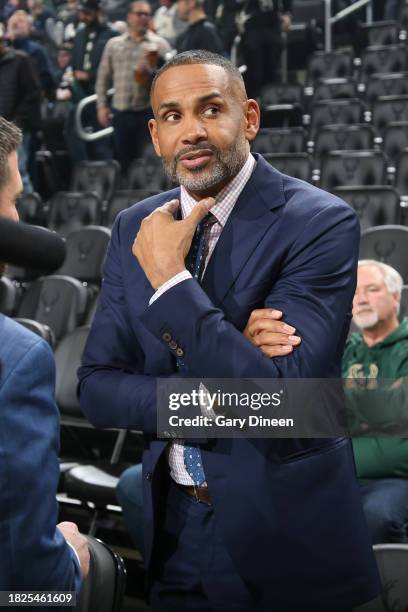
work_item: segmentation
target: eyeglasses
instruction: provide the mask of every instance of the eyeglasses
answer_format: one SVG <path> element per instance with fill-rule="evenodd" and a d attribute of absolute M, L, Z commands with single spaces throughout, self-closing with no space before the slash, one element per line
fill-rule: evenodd
<path fill-rule="evenodd" d="M 139 11 L 130 11 L 130 13 L 139 17 L 151 17 L 151 13 L 147 12 Z"/>

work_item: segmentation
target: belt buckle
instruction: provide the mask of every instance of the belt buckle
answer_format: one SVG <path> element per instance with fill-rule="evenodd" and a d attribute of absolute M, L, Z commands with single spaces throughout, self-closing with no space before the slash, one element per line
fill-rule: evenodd
<path fill-rule="evenodd" d="M 200 499 L 199 498 L 197 491 L 197 487 L 198 488 L 196 484 L 194 482 L 193 486 L 195 499 L 198 503 L 202 503 Z"/>

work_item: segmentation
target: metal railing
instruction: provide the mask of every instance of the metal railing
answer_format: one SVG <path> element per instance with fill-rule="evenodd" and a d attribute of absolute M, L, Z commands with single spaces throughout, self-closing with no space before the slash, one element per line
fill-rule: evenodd
<path fill-rule="evenodd" d="M 82 124 L 82 113 L 84 109 L 89 105 L 95 103 L 97 99 L 97 95 L 93 94 L 82 99 L 78 104 L 76 109 L 75 120 L 75 126 L 78 134 L 81 139 L 87 142 L 92 142 L 104 137 L 111 135 L 113 132 L 113 127 L 109 127 L 93 132 L 89 132 Z M 113 95 L 115 89 L 109 89 L 107 93 L 109 96 Z"/>
<path fill-rule="evenodd" d="M 325 46 L 325 51 L 328 52 L 332 50 L 332 26 L 336 23 L 342 20 L 366 5 L 366 23 L 372 23 L 373 19 L 372 0 L 358 0 L 335 15 L 332 16 L 332 0 L 325 0 L 325 22 L 324 26 Z"/>

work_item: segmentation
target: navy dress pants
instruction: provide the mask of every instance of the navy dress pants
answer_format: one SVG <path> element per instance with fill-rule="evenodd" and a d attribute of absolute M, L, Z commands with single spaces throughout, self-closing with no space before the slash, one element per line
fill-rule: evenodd
<path fill-rule="evenodd" d="M 169 479 L 168 489 L 163 500 L 164 516 L 156 539 L 154 579 L 151 594 L 152 612 L 284 612 L 277 609 L 259 610 L 254 604 L 246 585 L 236 571 L 228 552 L 223 543 L 212 506 L 197 501 Z M 335 612 L 351 612 L 351 611 L 334 606 Z M 290 612 L 314 612 L 302 609 Z"/>

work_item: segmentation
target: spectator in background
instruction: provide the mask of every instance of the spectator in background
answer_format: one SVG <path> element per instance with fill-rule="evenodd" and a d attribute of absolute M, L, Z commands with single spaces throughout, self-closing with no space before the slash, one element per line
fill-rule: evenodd
<path fill-rule="evenodd" d="M 353 320 L 360 332 L 352 335 L 346 346 L 343 359 L 343 375 L 346 379 L 347 396 L 349 401 L 352 431 L 365 433 L 365 437 L 354 437 L 353 442 L 357 471 L 360 482 L 363 504 L 373 543 L 396 542 L 408 542 L 407 532 L 408 520 L 408 439 L 397 437 L 398 426 L 408 422 L 408 319 L 398 320 L 402 283 L 402 279 L 398 272 L 389 266 L 372 260 L 359 261 L 357 286 L 353 304 Z M 369 437 L 369 432 L 378 433 L 378 437 Z"/>
<path fill-rule="evenodd" d="M 104 23 L 98 0 L 81 0 L 78 8 L 80 21 L 83 25 L 77 31 L 73 40 L 72 63 L 74 78 L 72 86 L 72 101 L 77 104 L 82 98 L 94 94 L 97 72 L 105 46 L 111 38 L 117 36 L 117 32 L 108 24 Z M 75 125 L 75 118 L 76 106 L 73 106 L 68 120 L 66 130 L 66 138 L 68 149 L 73 160 L 78 161 L 87 159 L 104 160 L 112 158 L 110 138 L 103 138 L 87 144 L 78 136 Z M 96 131 L 100 129 L 94 104 L 87 106 L 82 114 L 82 125 L 92 131 Z"/>
<path fill-rule="evenodd" d="M 3 9 L 2 10 L 2 19 L 6 22 L 13 13 L 19 8 L 20 0 L 8 0 L 4 5 Z"/>
<path fill-rule="evenodd" d="M 74 39 L 79 23 L 78 0 L 67 0 L 66 3 L 59 6 L 57 12 L 57 19 L 63 22 L 64 26 L 64 41 L 70 41 Z"/>
<path fill-rule="evenodd" d="M 7 28 L 7 36 L 10 42 L 15 49 L 26 52 L 30 56 L 32 60 L 41 84 L 42 90 L 48 98 L 52 98 L 54 94 L 56 84 L 54 78 L 53 71 L 50 59 L 44 47 L 38 42 L 32 40 L 33 18 L 26 11 L 18 10 L 12 14 L 8 21 Z"/>
<path fill-rule="evenodd" d="M 226 51 L 230 53 L 234 40 L 234 39 L 238 32 L 237 30 L 236 19 L 238 13 L 241 8 L 241 3 L 238 3 L 237 0 L 222 0 L 218 5 L 215 16 L 215 21 L 225 46 Z"/>
<path fill-rule="evenodd" d="M 23 181 L 24 193 L 31 193 L 33 189 L 27 167 L 32 135 L 41 127 L 41 87 L 30 58 L 26 53 L 11 48 L 7 48 L 5 44 L 5 31 L 3 26 L 0 22 L 0 116 L 17 124 L 22 130 L 23 136 L 18 148 L 19 166 L 20 173 Z"/>
<path fill-rule="evenodd" d="M 177 0 L 177 12 L 180 19 L 188 24 L 187 28 L 183 33 L 179 35 L 176 41 L 176 48 L 178 53 L 190 50 L 196 50 L 201 49 L 220 54 L 225 56 L 225 50 L 216 27 L 212 22 L 208 20 L 204 8 L 204 0 Z"/>
<path fill-rule="evenodd" d="M 175 0 L 160 0 L 160 6 L 154 14 L 154 26 L 156 33 L 166 39 L 172 47 L 174 46 L 177 38 L 182 32 L 184 32 L 187 26 L 186 22 L 180 19 L 177 12 L 177 5 Z"/>
<path fill-rule="evenodd" d="M 132 159 L 142 157 L 145 146 L 151 142 L 147 122 L 152 116 L 149 97 L 150 84 L 157 66 L 171 48 L 168 42 L 148 29 L 150 19 L 152 14 L 150 4 L 143 1 L 136 1 L 130 5 L 127 20 L 129 32 L 107 43 L 98 72 L 96 87 L 99 124 L 103 127 L 108 127 L 111 117 L 114 130 L 114 142 L 115 158 L 120 162 L 122 170 L 125 173 Z M 109 107 L 107 93 L 110 87 L 114 87 L 115 91 L 112 102 L 112 115 Z"/>
<path fill-rule="evenodd" d="M 46 21 L 55 15 L 46 7 L 44 0 L 27 0 L 28 8 L 33 19 L 33 25 L 35 33 L 38 33 L 38 38 L 44 40 L 46 36 Z"/>
<path fill-rule="evenodd" d="M 0 476 L 1 488 L 0 519 L 1 531 L 0 590 L 80 590 L 81 576 L 85 578 L 89 570 L 89 554 L 86 538 L 80 534 L 75 523 L 64 522 L 56 525 L 58 510 L 56 495 L 59 476 L 58 450 L 59 446 L 59 412 L 54 400 L 55 368 L 52 351 L 46 342 L 11 319 L 0 314 L 0 430 L 2 434 L 0 442 Z M 16 153 L 21 139 L 21 131 L 15 126 L 0 117 L 0 216 L 18 222 L 16 202 L 21 192 L 22 184 L 19 173 Z M 5 265 L 0 264 L 0 277 Z"/>
<path fill-rule="evenodd" d="M 288 32 L 291 25 L 291 16 L 292 0 L 283 0 L 279 3 L 275 0 L 248 0 L 238 17 L 239 28 L 242 38 L 242 50 L 244 61 L 247 67 L 244 77 L 249 97 L 259 97 L 263 86 L 276 80 L 280 56 L 282 48 L 282 31 Z"/>

